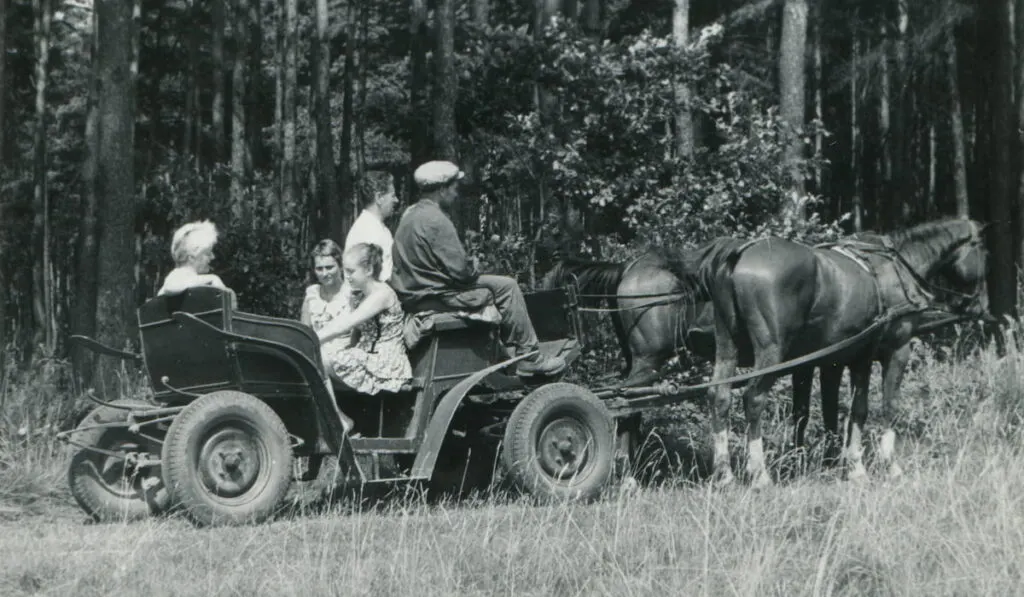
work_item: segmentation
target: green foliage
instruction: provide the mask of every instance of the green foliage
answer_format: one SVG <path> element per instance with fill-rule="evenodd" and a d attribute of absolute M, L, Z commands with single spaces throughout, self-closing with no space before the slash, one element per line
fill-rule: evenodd
<path fill-rule="evenodd" d="M 472 133 L 472 144 L 478 160 L 478 177 L 487 201 L 500 205 L 518 204 L 544 183 L 556 204 L 543 209 L 563 213 L 554 228 L 563 227 L 569 213 L 583 214 L 588 235 L 615 234 L 627 239 L 639 234 L 653 244 L 695 244 L 719 235 L 758 236 L 770 234 L 815 241 L 838 235 L 837 222 L 824 222 L 816 210 L 821 198 L 791 193 L 790 173 L 784 168 L 782 128 L 775 105 L 761 91 L 745 88 L 733 69 L 711 59 L 720 31 L 711 27 L 688 49 L 675 49 L 670 39 L 645 32 L 613 42 L 585 35 L 572 25 L 558 24 L 536 40 L 521 28 L 501 27 L 477 33 L 466 44 L 460 89 L 460 114 Z M 697 152 L 692 157 L 677 156 L 673 131 L 678 86 L 689 89 L 688 107 L 700 132 Z M 546 115 L 538 112 L 533 94 L 537 85 L 558 97 L 557 108 Z M 802 166 L 804 177 L 823 161 L 815 155 Z M 541 222 L 542 212 L 527 213 L 530 231 Z M 503 235 L 512 253 L 521 236 Z M 802 134 L 808 138 L 822 127 L 816 122 Z"/>

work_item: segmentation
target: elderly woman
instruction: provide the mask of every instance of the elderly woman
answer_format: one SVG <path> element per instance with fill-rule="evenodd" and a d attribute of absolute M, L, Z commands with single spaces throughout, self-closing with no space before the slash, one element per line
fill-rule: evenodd
<path fill-rule="evenodd" d="M 219 276 L 210 273 L 210 265 L 214 257 L 214 247 L 218 239 L 218 233 L 214 224 L 207 220 L 184 224 L 172 235 L 171 254 L 176 266 L 165 278 L 162 286 L 157 293 L 158 296 L 179 294 L 192 287 L 211 286 L 231 293 L 233 305 L 237 303 L 237 299 L 233 291 L 226 286 Z"/>

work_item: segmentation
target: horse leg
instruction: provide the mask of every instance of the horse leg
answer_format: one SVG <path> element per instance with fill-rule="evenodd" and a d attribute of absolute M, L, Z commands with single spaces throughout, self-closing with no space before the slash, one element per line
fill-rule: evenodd
<path fill-rule="evenodd" d="M 625 362 L 625 366 L 621 371 L 619 375 L 620 379 L 625 379 L 632 373 L 633 365 L 633 355 L 621 316 L 619 312 L 613 310 L 611 314 L 613 329 Z M 612 304 L 612 309 L 618 309 L 618 302 L 614 301 Z"/>
<path fill-rule="evenodd" d="M 837 452 L 841 446 L 839 420 L 839 392 L 842 378 L 843 366 L 835 363 L 821 365 L 820 371 L 821 403 L 824 431 L 825 446 L 824 457 L 826 465 L 833 465 L 838 457 Z"/>
<path fill-rule="evenodd" d="M 868 357 L 850 366 L 853 394 L 847 434 L 846 458 L 848 470 L 848 479 L 854 481 L 863 481 L 867 475 L 863 462 L 863 431 L 868 413 L 868 393 L 871 371 L 872 359 Z"/>
<path fill-rule="evenodd" d="M 810 397 L 814 367 L 808 367 L 795 371 L 792 375 L 793 396 L 792 403 L 792 419 L 794 427 L 794 434 L 793 438 L 794 446 L 797 450 L 802 449 L 805 443 L 805 433 L 808 422 L 810 407 Z"/>
<path fill-rule="evenodd" d="M 711 418 L 711 425 L 713 436 L 713 482 L 718 486 L 730 485 L 734 480 L 729 457 L 729 412 L 731 405 L 731 384 L 718 384 L 709 390 L 712 401 Z M 716 358 L 712 378 L 712 383 L 734 376 L 737 367 L 738 351 L 727 324 L 720 316 L 716 314 Z"/>
<path fill-rule="evenodd" d="M 767 391 L 770 389 L 777 377 L 772 375 L 756 377 L 745 390 L 743 395 L 745 414 L 747 426 L 746 432 L 748 444 L 748 456 L 746 468 L 746 472 L 753 488 L 760 488 L 772 485 L 773 481 L 767 471 L 763 447 L 762 418 Z M 781 362 L 780 356 L 781 352 L 777 347 L 773 346 L 758 354 L 754 365 L 754 369 L 762 369 Z"/>
<path fill-rule="evenodd" d="M 883 394 L 882 417 L 883 431 L 878 453 L 880 463 L 886 468 L 886 472 L 889 478 L 896 478 L 902 474 L 902 470 L 894 460 L 895 434 L 893 427 L 896 416 L 895 407 L 900 395 L 900 387 L 910 355 L 910 344 L 907 343 L 882 359 Z"/>
<path fill-rule="evenodd" d="M 629 386 L 647 385 L 657 381 L 661 378 L 660 370 L 673 355 L 675 346 L 673 333 L 677 319 L 670 305 L 660 305 L 649 308 L 637 310 L 633 317 L 623 317 L 624 332 L 628 329 L 629 352 L 631 353 L 631 369 L 622 385 Z"/>

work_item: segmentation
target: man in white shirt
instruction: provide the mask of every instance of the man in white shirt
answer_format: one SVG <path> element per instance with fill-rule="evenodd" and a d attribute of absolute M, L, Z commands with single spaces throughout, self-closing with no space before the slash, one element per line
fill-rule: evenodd
<path fill-rule="evenodd" d="M 390 279 L 393 267 L 392 254 L 393 236 L 383 221 L 394 212 L 398 202 L 391 173 L 386 172 L 373 171 L 364 173 L 364 179 L 358 187 L 363 210 L 351 227 L 346 238 L 344 247 L 346 251 L 355 244 L 364 243 L 372 243 L 381 247 L 383 256 L 380 280 L 386 282 Z"/>

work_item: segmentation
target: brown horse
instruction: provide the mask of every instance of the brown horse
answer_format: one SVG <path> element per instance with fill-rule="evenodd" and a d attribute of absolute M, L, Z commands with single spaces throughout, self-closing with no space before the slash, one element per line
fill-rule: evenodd
<path fill-rule="evenodd" d="M 894 476 L 900 470 L 893 460 L 895 434 L 893 430 L 894 407 L 909 354 L 909 339 L 932 320 L 936 310 L 963 315 L 988 315 L 985 276 L 986 255 L 980 238 L 981 226 L 972 220 L 952 219 L 929 223 L 889 235 L 892 248 L 882 249 L 867 243 L 860 255 L 807 246 L 774 237 L 750 242 L 727 238 L 718 239 L 680 260 L 685 264 L 676 271 L 697 272 L 697 281 L 714 303 L 716 359 L 712 383 L 734 376 L 737 366 L 750 360 L 757 371 L 824 349 L 855 336 L 881 321 L 869 342 L 857 344 L 819 361 L 830 374 L 841 373 L 841 366 L 850 367 L 853 396 L 846 453 L 850 478 L 865 477 L 860 440 L 867 415 L 867 393 L 872 361 L 880 360 L 883 372 L 883 435 L 878 458 Z M 772 483 L 764 462 L 761 426 L 764 395 L 782 372 L 754 377 L 743 392 L 747 426 L 748 454 L 747 471 L 755 487 Z M 714 435 L 714 470 L 719 484 L 733 481 L 728 456 L 728 413 L 731 403 L 730 387 L 724 384 L 713 388 L 712 430 Z M 936 279 L 945 282 L 941 288 L 927 281 Z"/>
<path fill-rule="evenodd" d="M 620 374 L 622 385 L 637 386 L 651 383 L 659 379 L 661 367 L 682 348 L 704 359 L 714 360 L 714 322 L 711 303 L 705 299 L 697 301 L 688 287 L 670 270 L 668 258 L 657 253 L 649 252 L 629 262 L 590 261 L 576 258 L 560 258 L 540 282 L 541 288 L 550 289 L 572 280 L 578 284 L 581 307 L 601 309 L 602 299 L 606 302 L 625 365 Z"/>
<path fill-rule="evenodd" d="M 575 258 L 560 258 L 552 269 L 541 279 L 540 287 L 549 289 L 573 280 L 578 284 L 581 307 L 601 309 L 601 299 L 607 300 L 607 307 L 625 364 L 620 376 L 622 386 L 640 386 L 658 381 L 663 365 L 681 350 L 706 361 L 715 360 L 715 322 L 712 302 L 686 289 L 691 288 L 687 281 L 695 272 L 679 270 L 693 265 L 696 253 L 684 255 L 682 259 L 650 252 L 630 262 L 591 261 Z M 827 364 L 820 368 L 822 411 L 825 432 L 833 446 L 838 446 L 840 405 L 839 396 L 843 367 Z M 803 367 L 792 371 L 794 444 L 798 448 L 803 447 L 808 419 L 814 367 Z M 881 240 L 864 238 L 864 242 L 873 241 L 881 245 Z M 747 361 L 739 365 L 750 366 L 753 362 Z"/>

